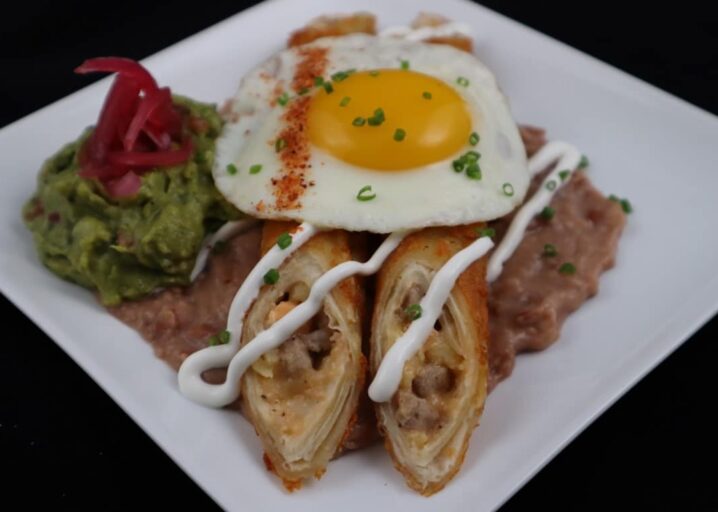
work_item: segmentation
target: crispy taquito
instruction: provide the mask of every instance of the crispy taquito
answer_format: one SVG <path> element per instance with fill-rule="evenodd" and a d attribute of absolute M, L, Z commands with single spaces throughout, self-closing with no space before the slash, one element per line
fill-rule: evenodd
<path fill-rule="evenodd" d="M 458 279 L 430 335 L 419 352 L 405 364 L 399 389 L 389 402 L 375 404 L 379 429 L 395 465 L 405 478 L 409 486 L 427 496 L 441 490 L 458 471 L 463 461 L 471 434 L 478 422 L 486 396 L 488 369 L 487 357 L 488 331 L 486 260 L 482 258 L 470 266 Z M 452 256 L 477 238 L 476 226 L 453 228 L 428 228 L 408 236 L 384 264 L 378 275 L 372 326 L 370 362 L 372 374 L 376 373 L 384 355 L 410 325 L 413 304 L 418 304 L 426 292 L 433 276 Z"/>
<path fill-rule="evenodd" d="M 263 444 L 267 468 L 279 475 L 289 491 L 299 488 L 303 479 L 312 476 L 319 478 L 324 472 L 329 461 L 340 449 L 356 417 L 359 396 L 364 384 L 366 363 L 361 348 L 362 341 L 361 326 L 363 307 L 363 293 L 356 278 L 350 278 L 340 283 L 326 298 L 321 312 L 300 328 L 279 347 L 263 355 L 243 376 L 241 386 L 243 411 L 253 424 Z M 342 262 L 352 259 L 348 234 L 342 230 L 319 233 L 293 254 L 279 269 L 279 279 L 275 284 L 265 285 L 246 316 L 242 336 L 243 345 L 306 299 L 313 283 L 324 273 Z M 293 224 L 267 221 L 263 229 L 262 250 L 266 252 L 283 232 L 291 231 Z"/>

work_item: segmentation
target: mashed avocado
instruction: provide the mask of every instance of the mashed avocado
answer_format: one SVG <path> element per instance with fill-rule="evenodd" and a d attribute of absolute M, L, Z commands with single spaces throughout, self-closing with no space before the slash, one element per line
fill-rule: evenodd
<path fill-rule="evenodd" d="M 194 151 L 190 160 L 183 164 L 146 173 L 142 178 L 142 185 L 138 195 L 125 199 L 110 199 L 98 182 L 78 176 L 78 151 L 90 130 L 46 161 L 40 172 L 37 191 L 23 208 L 23 216 L 27 226 L 32 232 L 40 260 L 53 272 L 63 278 L 99 292 L 102 302 L 107 305 L 115 305 L 126 299 L 139 298 L 161 287 L 172 285 L 186 285 L 205 236 L 224 222 L 239 217 L 239 212 L 223 199 L 214 185 L 211 172 L 215 141 L 220 131 L 222 122 L 214 107 L 175 96 L 174 103 L 189 111 Z"/>

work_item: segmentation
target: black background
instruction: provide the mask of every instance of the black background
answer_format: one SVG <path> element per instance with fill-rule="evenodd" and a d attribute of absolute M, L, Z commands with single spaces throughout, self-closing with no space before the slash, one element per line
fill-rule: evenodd
<path fill-rule="evenodd" d="M 0 491 L 3 507 L 16 496 L 28 507 L 44 504 L 63 509 L 123 510 L 158 505 L 211 509 L 216 506 L 59 348 L 5 299 L 0 299 L 6 334 L 0 346 Z M 714 362 L 718 355 L 712 334 L 718 324 L 715 318 L 587 429 L 505 505 L 505 510 L 552 509 L 591 509 L 718 510 L 715 462 L 718 454 L 716 438 Z M 235 13 L 253 2 L 126 1 L 122 2 L 38 1 L 17 5 L 3 13 L 0 31 L 1 96 L 0 127 L 9 123 L 89 83 L 93 78 L 75 76 L 71 70 L 88 56 L 114 54 L 140 59 Z M 718 113 L 718 17 L 685 1 L 647 10 L 602 2 L 488 2 L 484 4 L 652 83 L 714 113 Z M 3 173 L 19 172 L 4 161 Z M 408 2 L 407 20 L 413 16 Z M 666 250 L 683 250 L 668 244 Z"/>

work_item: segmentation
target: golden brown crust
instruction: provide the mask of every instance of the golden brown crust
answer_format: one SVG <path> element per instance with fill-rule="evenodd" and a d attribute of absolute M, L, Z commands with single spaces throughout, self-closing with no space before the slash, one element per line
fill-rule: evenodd
<path fill-rule="evenodd" d="M 340 450 L 356 420 L 359 397 L 364 385 L 367 362 L 361 351 L 361 314 L 364 301 L 358 278 L 351 277 L 341 282 L 331 293 L 324 305 L 324 313 L 329 317 L 333 331 L 338 335 L 321 367 L 307 367 L 296 377 L 277 366 L 268 374 L 249 370 L 242 378 L 242 408 L 245 415 L 254 426 L 265 449 L 264 459 L 268 470 L 280 477 L 286 489 L 292 491 L 301 488 L 303 478 L 319 478 L 324 474 L 328 461 Z M 320 232 L 299 249 L 279 268 L 280 280 L 276 285 L 265 286 L 247 315 L 243 332 L 243 344 L 266 326 L 267 314 L 283 302 L 293 299 L 283 298 L 293 283 L 305 283 L 307 287 L 323 272 L 351 258 L 349 235 L 343 230 Z M 293 233 L 297 223 L 269 221 L 264 223 L 261 247 L 263 254 L 272 247 L 283 232 Z M 317 426 L 322 430 L 315 430 L 312 421 L 305 421 L 303 411 L 315 411 L 323 416 L 330 411 L 335 411 L 332 422 Z M 338 388 L 323 385 L 340 368 L 346 379 Z"/>
<path fill-rule="evenodd" d="M 309 43 L 322 37 L 333 36 L 341 36 L 356 33 L 376 34 L 376 18 L 371 14 L 362 12 L 347 16 L 324 16 L 314 19 L 306 26 L 293 32 L 290 36 L 287 45 L 289 47 L 293 47 Z"/>
<path fill-rule="evenodd" d="M 472 264 L 460 277 L 452 290 L 452 297 L 458 302 L 462 303 L 463 321 L 470 323 L 475 337 L 474 344 L 478 375 L 475 389 L 470 390 L 473 397 L 471 410 L 467 411 L 466 424 L 468 428 L 457 432 L 457 436 L 461 436 L 453 454 L 449 470 L 433 481 L 422 479 L 402 460 L 385 420 L 387 414 L 391 414 L 387 404 L 376 404 L 376 410 L 380 432 L 384 436 L 386 448 L 390 455 L 396 468 L 401 472 L 409 486 L 427 497 L 441 490 L 455 475 L 461 467 L 468 447 L 471 431 L 478 423 L 484 405 L 488 375 L 488 323 L 486 271 L 486 257 Z M 393 285 L 393 277 L 403 269 L 406 264 L 418 258 L 433 261 L 436 270 L 451 257 L 476 239 L 478 225 L 447 228 L 428 228 L 415 233 L 406 238 L 385 263 L 378 276 L 376 300 L 372 326 L 371 367 L 373 373 L 377 368 L 376 350 L 381 350 L 374 340 L 379 324 L 380 312 L 388 306 L 382 303 L 387 288 Z"/>

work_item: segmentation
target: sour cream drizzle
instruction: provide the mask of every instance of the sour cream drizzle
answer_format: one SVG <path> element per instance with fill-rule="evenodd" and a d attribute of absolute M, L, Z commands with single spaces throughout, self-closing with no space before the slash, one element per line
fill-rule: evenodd
<path fill-rule="evenodd" d="M 399 232 L 389 235 L 367 262 L 348 261 L 334 267 L 316 280 L 307 299 L 238 350 L 244 316 L 259 292 L 261 277 L 270 268 L 278 267 L 284 259 L 273 261 L 271 265 L 263 265 L 266 255 L 250 274 L 235 298 L 228 316 L 228 329 L 231 333 L 230 342 L 226 345 L 205 348 L 188 357 L 180 368 L 179 383 L 181 392 L 193 400 L 208 406 L 219 407 L 229 404 L 239 396 L 239 381 L 243 373 L 266 352 L 278 347 L 298 329 L 319 312 L 325 298 L 340 281 L 357 274 L 366 275 L 375 273 L 408 233 Z M 229 363 L 226 381 L 220 385 L 207 384 L 200 376 L 206 370 L 225 365 Z M 306 236 L 299 245 L 296 234 L 291 247 L 297 248 L 315 233 L 316 228 L 304 223 Z M 260 280 L 252 279 L 256 274 Z M 261 271 L 254 272 L 261 266 Z M 271 252 L 278 248 L 274 246 Z"/>
<path fill-rule="evenodd" d="M 425 295 L 420 303 L 422 313 L 420 318 L 413 321 L 403 335 L 397 339 L 384 356 L 375 377 L 368 390 L 370 398 L 376 402 L 384 402 L 389 400 L 398 389 L 401 379 L 405 363 L 415 355 L 425 342 L 439 317 L 453 287 L 460 275 L 474 262 L 486 254 L 494 245 L 490 237 L 481 237 L 449 259 L 437 272 L 433 278 Z"/>
<path fill-rule="evenodd" d="M 513 254 L 523 238 L 527 227 L 534 217 L 542 211 L 551 201 L 557 191 L 570 179 L 581 160 L 581 154 L 579 150 L 566 142 L 558 141 L 553 141 L 544 145 L 529 161 L 529 172 L 532 177 L 547 168 L 552 163 L 558 160 L 554 169 L 548 174 L 532 197 L 522 206 L 516 214 L 501 242 L 493 253 L 489 260 L 487 271 L 487 281 L 492 282 L 501 274 L 504 264 Z M 563 179 L 560 174 L 564 171 L 569 172 Z"/>
<path fill-rule="evenodd" d="M 412 41 L 421 41 L 427 39 L 438 37 L 447 37 L 457 35 L 470 36 L 472 32 L 470 28 L 467 24 L 458 22 L 448 22 L 435 26 L 429 26 L 417 28 L 413 28 L 406 26 L 399 26 L 389 27 L 381 32 L 379 36 L 392 37 L 397 37 Z"/>
<path fill-rule="evenodd" d="M 239 395 L 239 379 L 246 366 L 241 367 L 236 364 L 244 318 L 247 311 L 258 295 L 263 283 L 264 276 L 270 269 L 280 267 L 283 261 L 321 230 L 310 224 L 302 223 L 292 235 L 292 243 L 284 250 L 275 245 L 263 256 L 244 281 L 231 303 L 227 321 L 227 329 L 230 333 L 230 341 L 226 344 L 207 347 L 192 354 L 184 360 L 179 370 L 178 377 L 180 391 L 186 396 L 194 401 L 208 406 L 221 407 L 234 401 Z M 223 384 L 213 385 L 206 382 L 201 377 L 203 372 L 210 369 L 228 366 L 227 379 Z"/>
<path fill-rule="evenodd" d="M 219 242 L 224 242 L 229 240 L 235 236 L 247 230 L 259 222 L 257 219 L 249 218 L 234 221 L 230 221 L 221 226 L 216 232 L 210 235 L 203 241 L 202 248 L 197 255 L 194 267 L 190 275 L 190 281 L 194 281 L 202 271 L 206 265 L 210 253 L 214 246 Z"/>

